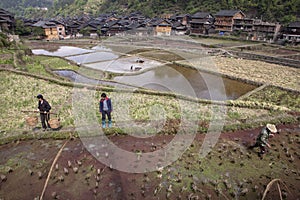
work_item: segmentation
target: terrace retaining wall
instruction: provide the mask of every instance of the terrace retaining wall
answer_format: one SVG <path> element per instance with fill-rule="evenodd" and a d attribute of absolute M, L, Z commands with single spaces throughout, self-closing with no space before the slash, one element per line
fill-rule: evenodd
<path fill-rule="evenodd" d="M 255 60 L 259 60 L 271 63 L 277 64 L 284 65 L 297 68 L 300 68 L 300 60 L 295 60 L 286 58 L 261 55 L 250 53 L 241 52 L 237 51 L 228 51 L 232 54 L 236 56 L 248 59 Z"/>

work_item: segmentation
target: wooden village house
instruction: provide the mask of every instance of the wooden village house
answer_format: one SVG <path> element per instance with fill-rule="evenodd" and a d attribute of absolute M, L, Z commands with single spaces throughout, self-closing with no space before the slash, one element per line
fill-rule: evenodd
<path fill-rule="evenodd" d="M 209 30 L 213 29 L 214 19 L 213 15 L 207 12 L 198 12 L 191 16 L 190 29 L 190 34 L 208 34 L 209 32 Z"/>
<path fill-rule="evenodd" d="M 151 27 L 146 26 L 146 24 L 137 22 L 138 21 L 133 21 L 127 26 L 128 30 L 127 33 L 131 34 L 132 35 L 136 35 L 140 36 L 151 35 L 153 31 Z"/>
<path fill-rule="evenodd" d="M 222 10 L 215 14 L 215 30 L 220 32 L 221 33 L 228 32 L 232 32 L 234 27 L 234 20 L 239 19 L 243 19 L 247 16 L 240 10 Z"/>
<path fill-rule="evenodd" d="M 158 36 L 170 36 L 172 31 L 172 23 L 169 21 L 165 19 L 161 19 L 157 21 L 154 25 L 154 34 Z"/>
<path fill-rule="evenodd" d="M 81 23 L 77 21 L 68 21 L 66 25 L 66 31 L 68 35 L 71 35 L 71 37 L 75 37 L 75 36 L 78 32 L 79 31 L 81 26 L 82 26 L 82 23 Z"/>
<path fill-rule="evenodd" d="M 182 23 L 178 21 L 173 23 L 172 24 L 172 33 L 170 34 L 175 35 L 185 35 L 187 32 L 187 26 L 182 24 Z"/>
<path fill-rule="evenodd" d="M 263 22 L 262 20 L 254 20 L 253 26 L 254 24 L 253 36 L 253 40 L 260 40 L 267 41 L 267 40 L 271 41 L 275 40 L 280 30 L 281 26 L 280 24 L 276 23 Z"/>
<path fill-rule="evenodd" d="M 198 12 L 192 15 L 187 14 L 177 15 L 166 14 L 163 18 L 156 18 L 150 19 L 145 17 L 138 12 L 132 13 L 126 16 L 117 16 L 113 13 L 109 14 L 102 14 L 95 18 L 88 16 L 83 16 L 79 17 L 62 19 L 61 23 L 55 20 L 35 21 L 33 27 L 40 27 L 44 30 L 43 37 L 47 40 L 55 40 L 87 36 L 96 38 L 100 35 L 104 35 L 108 36 L 129 34 L 140 35 L 171 36 L 169 35 L 200 34 L 206 35 L 216 33 L 222 35 L 226 33 L 235 35 L 245 39 L 271 42 L 278 38 L 278 34 L 281 26 L 277 23 L 264 22 L 260 20 L 246 18 L 246 15 L 240 10 L 221 10 L 214 15 L 208 12 Z M 290 41 L 299 41 L 299 26 L 300 22 L 294 22 L 289 25 L 281 36 L 281 38 Z M 2 29 L 5 27 L 11 27 L 14 20 L 12 15 L 0 8 L 0 25 Z"/>
<path fill-rule="evenodd" d="M 283 39 L 284 39 L 290 42 L 296 43 L 300 43 L 300 21 L 296 21 L 298 22 L 292 22 L 287 26 L 283 32 Z"/>
<path fill-rule="evenodd" d="M 0 9 L 0 33 L 1 31 L 8 32 L 13 32 L 15 28 L 15 20 L 14 15 L 7 11 L 1 8 Z"/>
<path fill-rule="evenodd" d="M 39 21 L 31 26 L 35 27 L 39 27 L 43 29 L 44 31 L 44 36 L 46 40 L 58 40 L 63 38 L 64 36 L 65 38 L 65 29 L 63 25 L 61 24 L 56 24 L 55 22 L 47 21 Z"/>
<path fill-rule="evenodd" d="M 180 14 L 182 15 L 175 16 L 176 21 L 181 23 L 183 25 L 189 27 L 190 22 L 191 20 L 191 16 L 188 14 Z"/>
<path fill-rule="evenodd" d="M 234 19 L 233 20 L 233 31 L 237 31 L 242 32 L 251 33 L 254 29 L 254 20 L 249 18 L 236 18 Z"/>
<path fill-rule="evenodd" d="M 64 38 L 66 35 L 66 31 L 65 26 L 62 22 L 55 20 L 50 20 L 50 22 L 52 22 L 56 24 L 58 34 L 60 39 Z"/>

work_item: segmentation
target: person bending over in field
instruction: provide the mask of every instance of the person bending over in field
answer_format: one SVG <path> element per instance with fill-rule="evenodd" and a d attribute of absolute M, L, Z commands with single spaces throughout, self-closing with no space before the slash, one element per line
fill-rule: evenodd
<path fill-rule="evenodd" d="M 263 127 L 260 133 L 257 137 L 256 139 L 256 143 L 248 148 L 250 149 L 254 149 L 252 148 L 259 147 L 260 149 L 259 156 L 262 158 L 265 153 L 266 153 L 267 149 L 267 148 L 271 148 L 270 144 L 268 143 L 268 139 L 274 136 L 275 133 L 277 133 L 277 129 L 275 125 L 273 124 L 268 124 L 264 127 Z"/>

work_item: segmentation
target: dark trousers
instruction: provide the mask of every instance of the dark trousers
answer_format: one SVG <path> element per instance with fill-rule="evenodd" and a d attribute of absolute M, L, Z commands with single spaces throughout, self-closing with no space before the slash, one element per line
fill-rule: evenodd
<path fill-rule="evenodd" d="M 50 113 L 45 113 L 47 114 L 41 113 L 40 116 L 41 122 L 42 124 L 42 128 L 45 129 L 48 127 L 49 128 L 51 128 L 48 122 L 50 119 Z M 47 122 L 47 126 L 46 124 Z"/>
<path fill-rule="evenodd" d="M 109 121 L 111 121 L 111 113 L 112 112 L 104 111 L 102 113 L 102 121 L 105 121 L 106 119 L 106 114 L 107 116 Z"/>
<path fill-rule="evenodd" d="M 266 153 L 266 147 L 261 145 L 262 144 L 260 144 L 256 142 L 256 143 L 248 148 L 252 149 L 256 147 L 259 147 L 260 149 L 260 154 L 262 154 Z"/>

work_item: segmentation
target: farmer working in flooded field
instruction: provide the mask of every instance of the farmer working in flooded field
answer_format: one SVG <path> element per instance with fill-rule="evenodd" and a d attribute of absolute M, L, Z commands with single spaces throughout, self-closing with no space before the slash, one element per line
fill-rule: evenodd
<path fill-rule="evenodd" d="M 40 117 L 42 125 L 43 130 L 44 132 L 47 128 L 51 128 L 48 122 L 50 119 L 50 115 L 49 111 L 51 110 L 51 107 L 49 103 L 45 100 L 41 94 L 39 94 L 38 96 L 37 94 L 38 101 L 39 99 L 38 104 L 38 108 L 40 113 Z M 47 127 L 46 125 L 47 122 Z"/>
<path fill-rule="evenodd" d="M 260 150 L 259 155 L 262 159 L 263 154 L 265 154 L 267 150 L 266 147 L 271 148 L 270 143 L 269 145 L 268 140 L 269 138 L 274 136 L 274 133 L 277 133 L 277 129 L 275 125 L 273 124 L 267 124 L 261 131 L 256 140 L 256 143 L 248 148 L 251 149 L 252 149 L 256 147 L 260 147 Z"/>
<path fill-rule="evenodd" d="M 99 104 L 99 108 L 100 112 L 102 115 L 102 128 L 106 128 L 106 114 L 108 118 L 108 127 L 111 127 L 112 125 L 111 117 L 112 107 L 111 99 L 107 97 L 108 96 L 104 93 L 101 94 L 101 99 Z"/>

